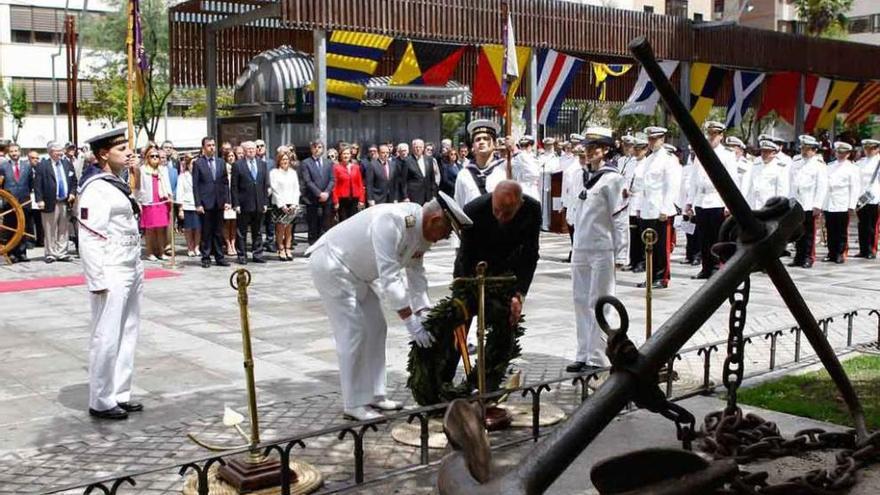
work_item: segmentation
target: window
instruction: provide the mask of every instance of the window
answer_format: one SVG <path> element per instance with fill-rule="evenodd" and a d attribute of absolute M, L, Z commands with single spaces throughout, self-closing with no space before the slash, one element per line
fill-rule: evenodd
<path fill-rule="evenodd" d="M 713 5 L 713 13 L 723 13 L 725 9 L 725 1 L 723 0 L 714 0 Z"/>
<path fill-rule="evenodd" d="M 646 6 L 643 7 L 645 13 L 653 14 L 654 12 L 654 8 L 655 7 L 646 5 Z"/>
<path fill-rule="evenodd" d="M 862 16 L 860 17 L 853 17 L 848 19 L 848 29 L 849 33 L 857 34 L 860 33 L 868 33 L 873 31 L 873 27 L 872 16 Z"/>
<path fill-rule="evenodd" d="M 57 44 L 61 42 L 65 28 L 64 10 L 47 8 L 12 5 L 10 9 L 10 16 L 11 40 L 16 43 L 43 44 Z"/>
<path fill-rule="evenodd" d="M 697 24 L 698 23 L 703 21 L 703 15 L 700 13 L 694 13 L 694 20 Z"/>
<path fill-rule="evenodd" d="M 665 5 L 665 9 L 666 15 L 673 16 L 684 17 L 688 17 L 688 0 L 666 0 Z"/>

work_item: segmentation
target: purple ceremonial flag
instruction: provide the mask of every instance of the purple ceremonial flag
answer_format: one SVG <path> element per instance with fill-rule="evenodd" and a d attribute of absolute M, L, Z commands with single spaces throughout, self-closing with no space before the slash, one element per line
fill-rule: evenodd
<path fill-rule="evenodd" d="M 149 71 L 150 65 L 149 60 L 144 47 L 141 23 L 140 17 L 139 0 L 131 0 L 133 21 L 132 23 L 135 54 L 136 58 L 136 64 L 141 72 Z"/>

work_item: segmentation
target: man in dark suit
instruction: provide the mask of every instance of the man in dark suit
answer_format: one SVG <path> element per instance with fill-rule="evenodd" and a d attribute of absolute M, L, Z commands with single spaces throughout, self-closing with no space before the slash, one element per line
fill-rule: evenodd
<path fill-rule="evenodd" d="M 333 214 L 331 197 L 335 184 L 335 177 L 333 171 L 333 165 L 331 161 L 323 157 L 324 144 L 320 141 L 316 140 L 310 143 L 311 156 L 303 160 L 301 164 L 302 176 L 304 185 L 303 196 L 306 206 L 306 218 L 308 226 L 308 241 L 310 245 L 315 243 L 325 231 L 329 229 Z"/>
<path fill-rule="evenodd" d="M 435 173 L 437 166 L 436 160 L 431 156 L 425 154 L 425 144 L 421 139 L 417 139 L 412 142 L 412 154 L 404 159 L 401 171 L 400 180 L 403 186 L 403 199 L 422 205 L 434 198 L 438 189 L 438 182 Z"/>
<path fill-rule="evenodd" d="M 33 189 L 33 171 L 27 160 L 21 158 L 20 147 L 14 143 L 7 147 L 7 160 L 0 162 L 0 183 L 4 189 L 14 196 L 20 204 L 30 200 L 30 195 Z M 23 262 L 29 261 L 26 254 L 26 244 L 23 238 L 16 247 L 9 253 L 10 257 L 16 261 Z M 15 214 L 6 214 L 3 218 L 5 226 L 16 230 L 18 223 Z M 5 211 L 9 205 L 2 205 Z"/>
<path fill-rule="evenodd" d="M 212 252 L 217 266 L 229 266 L 229 263 L 224 260 L 222 230 L 223 214 L 225 210 L 231 208 L 231 200 L 229 196 L 229 185 L 225 162 L 215 157 L 215 140 L 211 137 L 203 137 L 202 142 L 201 155 L 196 160 L 192 170 L 193 192 L 197 212 L 201 217 L 201 264 L 203 268 L 209 268 Z"/>
<path fill-rule="evenodd" d="M 515 181 L 506 180 L 498 183 L 492 193 L 482 195 L 464 206 L 464 211 L 473 222 L 472 227 L 463 231 L 460 247 L 454 265 L 454 277 L 473 277 L 476 271 L 476 266 L 481 260 L 488 263 L 487 275 L 495 276 L 513 273 L 517 279 L 515 285 L 516 294 L 511 301 L 511 321 L 518 321 L 521 312 L 523 300 L 529 290 L 539 258 L 539 239 L 542 217 L 540 202 L 522 193 L 522 187 Z"/>
<path fill-rule="evenodd" d="M 237 214 L 237 228 L 236 249 L 238 253 L 238 264 L 247 264 L 247 233 L 250 229 L 252 244 L 252 260 L 256 263 L 266 263 L 261 256 L 263 249 L 261 228 L 264 215 L 267 210 L 269 189 L 269 172 L 266 162 L 258 157 L 255 143 L 251 141 L 246 141 L 241 144 L 244 150 L 245 155 L 244 159 L 236 161 L 232 168 L 231 177 L 231 188 L 232 204 Z"/>
<path fill-rule="evenodd" d="M 55 261 L 69 261 L 68 245 L 70 226 L 69 209 L 76 199 L 77 178 L 73 166 L 69 161 L 64 159 L 64 148 L 60 143 L 50 142 L 47 146 L 49 153 L 49 157 L 41 161 L 36 170 L 34 178 L 34 191 L 37 204 L 42 211 L 41 218 L 44 230 L 45 258 L 46 263 L 51 263 Z"/>
<path fill-rule="evenodd" d="M 378 150 L 378 157 L 368 163 L 367 174 L 367 199 L 370 206 L 386 203 L 394 203 L 397 199 L 397 190 L 398 176 L 397 169 L 394 162 L 390 158 L 390 149 L 385 145 L 381 145 Z"/>

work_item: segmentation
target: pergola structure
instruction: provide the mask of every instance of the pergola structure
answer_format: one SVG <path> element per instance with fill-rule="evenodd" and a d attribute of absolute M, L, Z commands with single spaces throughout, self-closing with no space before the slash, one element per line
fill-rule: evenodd
<path fill-rule="evenodd" d="M 206 86 L 208 94 L 208 130 L 216 129 L 216 87 L 231 86 L 255 54 L 285 44 L 313 55 L 315 63 L 314 123 L 317 137 L 326 139 L 326 32 L 338 29 L 381 34 L 400 38 L 463 44 L 501 43 L 505 1 L 513 17 L 517 44 L 537 48 L 551 48 L 595 61 L 632 62 L 627 46 L 630 40 L 643 34 L 650 40 L 658 58 L 680 61 L 678 76 L 681 95 L 689 96 L 689 66 L 695 61 L 735 68 L 766 72 L 793 71 L 861 82 L 880 78 L 880 65 L 868 61 L 880 61 L 880 47 L 742 27 L 729 23 L 695 23 L 684 18 L 592 6 L 559 0 L 187 0 L 170 9 L 170 50 L 173 85 Z M 530 132 L 536 135 L 536 65 L 532 59 L 521 92 L 527 98 Z M 635 78 L 634 74 L 608 89 L 610 100 L 624 99 Z M 475 64 L 464 59 L 455 78 L 471 84 Z M 799 90 L 796 131 L 803 129 L 803 76 Z M 391 72 L 397 59 L 391 49 L 378 70 Z M 575 88 L 587 88 L 583 80 L 575 82 Z M 572 97 L 587 99 L 576 90 Z"/>

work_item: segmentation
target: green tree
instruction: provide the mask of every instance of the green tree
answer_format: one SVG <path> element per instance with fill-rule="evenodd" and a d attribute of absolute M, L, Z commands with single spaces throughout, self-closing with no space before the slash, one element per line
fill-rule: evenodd
<path fill-rule="evenodd" d="M 126 89 L 127 60 L 125 43 L 128 27 L 128 0 L 108 0 L 109 5 L 116 7 L 116 11 L 83 23 L 82 39 L 85 46 L 98 50 L 101 55 L 97 74 L 92 79 L 96 89 L 94 101 L 82 105 L 82 114 L 89 119 L 107 119 L 113 125 L 126 120 L 127 108 Z M 143 130 L 151 141 L 155 140 L 159 122 L 165 111 L 165 106 L 172 92 L 169 75 L 169 33 L 166 0 L 142 0 L 140 4 L 141 26 L 144 49 L 151 66 L 143 75 L 144 91 L 143 96 L 135 92 L 134 119 L 138 131 Z"/>
<path fill-rule="evenodd" d="M 8 88 L 0 86 L 0 102 L 2 105 L 3 112 L 9 114 L 12 118 L 14 129 L 12 136 L 13 142 L 17 141 L 21 128 L 23 127 L 24 121 L 30 110 L 30 105 L 27 100 L 27 96 L 25 88 L 20 85 L 13 85 Z"/>
<path fill-rule="evenodd" d="M 852 6 L 854 0 L 796 0 L 795 4 L 799 18 L 805 22 L 807 33 L 813 36 L 823 36 L 838 37 L 845 32 L 845 28 L 847 23 L 846 14 Z"/>

